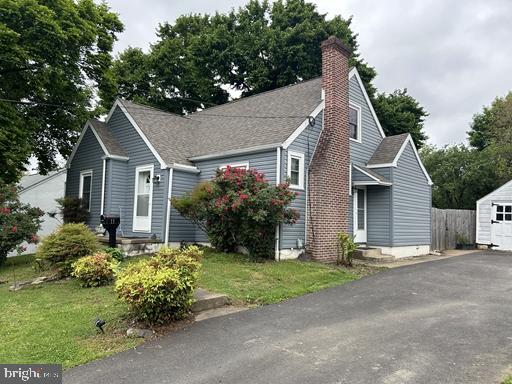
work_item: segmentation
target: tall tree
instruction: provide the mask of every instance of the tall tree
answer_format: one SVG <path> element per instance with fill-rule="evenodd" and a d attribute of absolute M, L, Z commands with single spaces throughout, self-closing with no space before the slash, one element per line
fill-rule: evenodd
<path fill-rule="evenodd" d="M 381 123 L 383 129 L 386 135 L 395 135 L 405 133 L 410 133 L 417 147 L 421 148 L 425 143 L 428 138 L 423 129 L 424 121 L 428 114 L 418 101 L 407 93 L 407 89 L 397 90 L 390 94 L 380 93 L 374 98 L 373 105 Z"/>
<path fill-rule="evenodd" d="M 111 53 L 116 34 L 124 28 L 116 15 L 104 3 L 97 4 L 92 0 L 65 0 L 55 1 L 33 0 L 0 0 L 0 100 L 0 152 L 0 179 L 6 182 L 15 181 L 32 154 L 38 159 L 40 172 L 44 173 L 56 166 L 56 155 L 68 156 L 71 151 L 81 126 L 92 113 L 92 101 L 96 91 L 103 93 L 113 93 L 115 88 L 110 67 L 112 60 Z"/>
<path fill-rule="evenodd" d="M 499 177 L 503 179 L 508 179 L 512 178 L 512 91 L 505 96 L 496 98 L 489 107 L 484 107 L 482 112 L 474 115 L 470 130 L 468 133 L 470 144 L 478 150 L 487 152 L 489 156 L 493 157 L 496 171 Z"/>
<path fill-rule="evenodd" d="M 422 160 L 433 182 L 432 195 L 432 206 L 443 209 L 475 209 L 477 200 L 495 189 L 502 184 L 503 180 L 497 177 L 495 164 L 493 156 L 488 152 L 469 148 L 463 145 L 440 148 L 429 146 L 423 147 L 420 153 Z"/>
<path fill-rule="evenodd" d="M 145 83 L 146 103 L 176 112 L 189 112 L 205 106 L 186 99 L 197 99 L 217 104 L 228 101 L 227 87 L 241 91 L 242 97 L 321 76 L 321 42 L 331 35 L 336 35 L 352 48 L 351 64 L 357 67 L 368 91 L 372 96 L 375 90 L 371 82 L 376 75 L 376 71 L 361 59 L 358 52 L 357 37 L 350 28 L 351 20 L 337 16 L 329 20 L 317 11 L 316 6 L 303 0 L 278 1 L 274 2 L 252 0 L 245 6 L 226 14 L 204 15 L 185 15 L 178 18 L 174 24 L 163 23 L 157 31 L 158 39 L 145 58 L 146 71 L 152 74 L 149 78 L 143 73 L 135 81 Z M 133 73 L 129 76 L 122 72 L 114 72 L 119 89 L 112 93 L 103 95 L 105 108 L 109 106 L 117 94 L 129 98 L 140 98 L 141 94 L 130 87 L 122 87 L 133 82 Z M 123 66 L 125 61 L 133 58 L 133 53 L 124 52 L 114 66 Z"/>

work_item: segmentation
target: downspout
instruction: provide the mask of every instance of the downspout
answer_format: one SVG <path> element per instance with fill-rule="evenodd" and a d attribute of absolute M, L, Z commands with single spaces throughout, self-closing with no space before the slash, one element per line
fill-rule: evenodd
<path fill-rule="evenodd" d="M 167 207 L 166 218 L 165 230 L 164 241 L 166 246 L 170 245 L 169 244 L 169 238 L 170 222 L 171 204 L 170 200 L 172 196 L 172 189 L 173 169 L 169 167 L 168 182 Z"/>
<path fill-rule="evenodd" d="M 101 204 L 100 214 L 103 215 L 104 213 L 105 194 L 106 174 L 106 163 L 107 159 L 105 157 L 103 160 L 103 164 L 102 183 Z"/>
<path fill-rule="evenodd" d="M 277 147 L 277 153 L 276 178 L 276 185 L 280 185 L 281 173 L 281 146 Z M 275 237 L 276 239 L 276 243 L 275 248 L 276 246 L 276 257 L 279 262 L 280 260 L 280 227 L 279 223 L 276 227 L 276 233 Z"/>

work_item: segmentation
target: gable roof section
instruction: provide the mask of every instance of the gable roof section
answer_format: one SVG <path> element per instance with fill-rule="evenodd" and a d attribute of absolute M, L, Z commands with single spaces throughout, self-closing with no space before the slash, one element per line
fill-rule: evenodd
<path fill-rule="evenodd" d="M 422 162 L 411 135 L 408 132 L 403 134 L 385 137 L 379 145 L 370 159 L 367 164 L 367 168 L 397 167 L 398 161 L 408 144 L 410 144 L 419 165 L 426 178 L 429 185 L 433 184 L 431 179 Z"/>
<path fill-rule="evenodd" d="M 482 197 L 476 201 L 477 206 L 483 200 L 487 198 L 493 194 L 503 189 L 508 187 L 508 186 L 512 185 L 512 180 L 510 180 L 502 185 L 491 192 Z"/>
<path fill-rule="evenodd" d="M 116 102 L 127 115 L 129 119 L 160 163 L 163 167 L 167 166 L 171 166 L 175 163 L 180 163 L 186 165 L 192 164 L 188 160 L 190 153 L 190 148 L 196 141 L 201 140 L 194 135 L 199 123 L 187 117 L 177 115 L 139 104 L 130 101 L 118 99 Z"/>
<path fill-rule="evenodd" d="M 366 165 L 371 166 L 377 165 L 381 166 L 396 166 L 395 159 L 397 160 L 397 156 L 401 150 L 406 141 L 409 134 L 402 134 L 398 135 L 390 136 L 384 138 L 379 145 Z"/>
<path fill-rule="evenodd" d="M 112 156 L 127 157 L 127 153 L 119 144 L 108 128 L 105 123 L 95 119 L 91 119 L 90 122 L 96 134 L 100 141 L 105 147 L 108 155 Z"/>
<path fill-rule="evenodd" d="M 94 119 L 89 119 L 86 123 L 75 145 L 71 154 L 66 163 L 66 168 L 69 168 L 79 146 L 89 128 L 92 132 L 103 150 L 105 156 L 111 158 L 128 159 L 126 153 L 115 139 L 104 123 Z"/>

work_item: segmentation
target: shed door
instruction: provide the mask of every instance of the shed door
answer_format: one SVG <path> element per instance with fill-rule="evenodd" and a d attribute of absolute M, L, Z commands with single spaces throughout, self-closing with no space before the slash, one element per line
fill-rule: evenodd
<path fill-rule="evenodd" d="M 496 245 L 496 249 L 503 250 L 512 250 L 512 203 L 493 203 L 491 227 L 491 240 L 492 244 Z"/>

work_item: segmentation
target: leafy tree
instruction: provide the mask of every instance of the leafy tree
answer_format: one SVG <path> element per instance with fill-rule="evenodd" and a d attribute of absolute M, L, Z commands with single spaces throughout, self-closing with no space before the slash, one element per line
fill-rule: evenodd
<path fill-rule="evenodd" d="M 4 263 L 9 252 L 16 250 L 23 252 L 24 248 L 22 242 L 35 243 L 38 241 L 37 234 L 42 221 L 41 217 L 45 213 L 39 209 L 23 203 L 19 200 L 17 186 L 6 184 L 0 181 L 0 266 Z"/>
<path fill-rule="evenodd" d="M 207 234 L 212 245 L 222 251 L 234 251 L 238 245 L 246 248 L 250 256 L 256 258 L 272 258 L 275 241 L 275 227 L 281 223 L 294 224 L 298 218 L 298 212 L 288 206 L 295 199 L 296 194 L 289 190 L 287 182 L 276 186 L 268 183 L 262 174 L 254 170 L 227 167 L 225 170 L 218 170 L 216 176 L 212 181 L 199 184 L 191 193 L 179 198 L 173 198 L 171 202 L 174 208 L 182 215 L 201 227 Z"/>
<path fill-rule="evenodd" d="M 193 111 L 200 107 L 208 106 L 187 99 L 203 100 L 209 103 L 221 104 L 229 100 L 226 85 L 241 92 L 243 97 L 316 77 L 321 75 L 321 42 L 331 35 L 336 35 L 353 49 L 351 65 L 356 65 L 370 94 L 375 93 L 371 82 L 376 74 L 374 69 L 366 64 L 359 56 L 356 36 L 350 29 L 351 20 L 337 16 L 329 20 L 317 11 L 316 6 L 303 0 L 276 1 L 272 3 L 252 0 L 245 6 L 226 14 L 204 15 L 185 15 L 178 18 L 174 24 L 164 23 L 158 29 L 158 42 L 152 46 L 150 53 L 141 58 L 130 49 L 121 55 L 113 67 L 131 67 L 131 72 L 114 71 L 121 95 L 127 98 L 145 99 L 146 103 L 175 112 Z M 117 91 L 104 97 L 105 107 L 111 104 Z M 133 64 L 146 67 L 144 72 L 134 69 Z M 137 89 L 123 86 L 126 84 L 137 84 Z"/>
<path fill-rule="evenodd" d="M 432 146 L 425 146 L 420 152 L 422 160 L 434 184 L 432 188 L 432 202 L 434 207 L 445 209 L 475 209 L 477 200 L 500 186 L 504 182 L 496 174 L 495 162 L 491 153 L 469 148 L 462 145 L 438 149 Z"/>
<path fill-rule="evenodd" d="M 512 91 L 505 96 L 496 98 L 489 107 L 484 107 L 481 113 L 474 115 L 470 131 L 468 132 L 470 144 L 478 150 L 487 152 L 487 155 L 493 158 L 497 175 L 503 180 L 507 180 L 512 178 Z"/>
<path fill-rule="evenodd" d="M 397 90 L 389 94 L 381 93 L 376 96 L 373 103 L 376 112 L 378 116 L 385 134 L 390 136 L 405 133 L 410 133 L 417 147 L 421 148 L 425 143 L 428 138 L 423 130 L 424 121 L 428 114 L 418 101 L 407 93 L 407 89 Z"/>
<path fill-rule="evenodd" d="M 7 182 L 15 181 L 26 164 L 30 155 L 34 154 L 39 162 L 40 171 L 44 173 L 54 168 L 56 155 L 60 154 L 65 157 L 70 154 L 81 126 L 91 113 L 93 96 L 96 90 L 102 93 L 113 93 L 115 88 L 110 68 L 112 59 L 111 52 L 116 33 L 121 32 L 123 27 L 116 14 L 110 12 L 105 3 L 97 4 L 92 0 L 64 0 L 51 2 L 39 0 L 0 0 L 0 98 L 8 101 L 0 101 L 0 121 L 2 128 L 0 135 L 0 178 Z"/>

